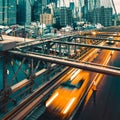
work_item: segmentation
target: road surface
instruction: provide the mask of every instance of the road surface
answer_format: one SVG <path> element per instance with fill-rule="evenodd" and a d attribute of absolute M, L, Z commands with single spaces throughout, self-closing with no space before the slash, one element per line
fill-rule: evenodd
<path fill-rule="evenodd" d="M 119 77 L 109 76 L 104 75 L 104 76 L 101 80 L 98 86 L 97 86 L 96 103 L 95 105 L 93 101 L 93 96 L 91 96 L 91 97 L 87 104 L 83 108 L 80 112 L 79 110 L 74 120 L 120 120 L 120 79 Z M 120 52 L 114 52 L 110 61 L 110 65 L 117 66 L 115 67 L 120 67 L 120 61 L 119 63 L 120 57 Z"/>

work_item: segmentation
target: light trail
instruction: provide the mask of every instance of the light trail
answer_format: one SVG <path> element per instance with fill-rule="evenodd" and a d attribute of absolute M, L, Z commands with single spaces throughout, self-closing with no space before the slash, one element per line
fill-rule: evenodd
<path fill-rule="evenodd" d="M 76 98 L 75 97 L 71 99 L 68 104 L 66 108 L 63 113 L 66 114 L 75 100 Z"/>
<path fill-rule="evenodd" d="M 48 102 L 47 100 L 46 107 L 48 107 L 51 103 L 59 94 L 58 91 Z"/>

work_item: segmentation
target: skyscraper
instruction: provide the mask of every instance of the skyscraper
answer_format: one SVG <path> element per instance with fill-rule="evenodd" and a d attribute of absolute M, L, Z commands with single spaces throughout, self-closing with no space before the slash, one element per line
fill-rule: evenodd
<path fill-rule="evenodd" d="M 12 25 L 16 24 L 16 0 L 0 0 L 0 24 L 5 25 Z"/>
<path fill-rule="evenodd" d="M 52 2 L 53 4 L 54 2 L 56 7 L 57 5 L 58 0 L 47 0 L 49 1 L 48 4 Z"/>
<path fill-rule="evenodd" d="M 84 0 L 84 6 L 82 8 L 82 16 L 85 21 L 88 17 L 88 0 Z"/>
<path fill-rule="evenodd" d="M 100 8 L 100 0 L 88 0 L 88 10 L 91 11 L 95 8 Z"/>
<path fill-rule="evenodd" d="M 75 17 L 76 19 L 76 11 L 74 2 L 70 2 L 70 5 L 69 6 L 72 11 L 74 19 Z"/>
<path fill-rule="evenodd" d="M 39 21 L 40 14 L 42 14 L 42 4 L 41 0 L 38 0 L 34 2 L 32 13 L 32 21 Z"/>
<path fill-rule="evenodd" d="M 108 26 L 112 26 L 112 17 L 113 11 L 112 7 L 108 8 L 106 8 L 102 6 L 101 9 L 101 24 L 105 26 L 105 27 Z"/>
<path fill-rule="evenodd" d="M 18 23 L 21 24 L 30 24 L 31 22 L 31 5 L 29 1 L 30 0 L 18 0 L 18 13 L 17 11 L 18 15 Z"/>
<path fill-rule="evenodd" d="M 63 26 L 72 25 L 73 15 L 72 14 L 72 10 L 69 8 L 65 7 L 61 7 L 60 10 L 60 25 Z"/>
<path fill-rule="evenodd" d="M 94 8 L 100 8 L 101 7 L 100 0 L 94 0 Z"/>
<path fill-rule="evenodd" d="M 84 0 L 84 5 L 82 9 L 83 15 L 83 19 L 93 24 L 101 23 L 103 26 L 112 26 L 112 16 L 113 10 L 112 12 L 112 7 L 101 6 L 100 1 L 101 0 Z"/>

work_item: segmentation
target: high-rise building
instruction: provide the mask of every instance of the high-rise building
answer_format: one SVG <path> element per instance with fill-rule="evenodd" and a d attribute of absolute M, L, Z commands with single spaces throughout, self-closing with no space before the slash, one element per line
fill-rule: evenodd
<path fill-rule="evenodd" d="M 40 18 L 39 18 L 41 14 L 48 13 L 50 14 L 51 11 L 51 14 L 55 14 L 53 13 L 55 12 L 58 0 L 35 0 L 34 3 L 34 5 L 32 7 L 32 21 L 39 21 Z M 48 9 L 49 8 L 51 9 Z"/>
<path fill-rule="evenodd" d="M 0 0 L 0 24 L 5 25 L 12 25 L 16 24 L 16 0 Z"/>
<path fill-rule="evenodd" d="M 49 25 L 53 24 L 53 19 L 52 14 L 44 13 L 46 14 L 41 14 L 40 17 L 40 23 L 43 24 Z"/>
<path fill-rule="evenodd" d="M 112 7 L 110 8 L 101 7 L 101 24 L 105 26 L 112 26 L 112 17 L 113 11 Z"/>
<path fill-rule="evenodd" d="M 47 4 L 51 3 L 55 3 L 56 7 L 57 5 L 58 0 L 47 0 Z"/>
<path fill-rule="evenodd" d="M 84 20 L 88 20 L 88 18 L 90 22 L 91 20 L 91 16 L 95 17 L 96 20 L 95 14 L 100 12 L 99 11 L 98 9 L 101 7 L 100 0 L 84 0 L 84 6 L 82 8 L 82 15 Z M 97 19 L 98 19 L 98 15 L 99 16 L 98 14 Z M 93 11 L 94 9 L 94 13 Z M 95 11 L 96 10 L 98 11 Z M 98 20 L 98 21 L 99 21 L 100 20 Z"/>
<path fill-rule="evenodd" d="M 100 0 L 88 0 L 88 10 L 91 11 L 95 8 L 100 8 Z"/>
<path fill-rule="evenodd" d="M 29 1 L 30 0 L 18 0 L 18 8 L 17 15 L 18 13 L 17 17 L 18 15 L 18 23 L 21 24 L 30 24 L 31 22 L 31 5 Z"/>
<path fill-rule="evenodd" d="M 87 21 L 94 24 L 100 23 L 104 26 L 107 27 L 108 26 L 112 26 L 112 15 L 113 13 L 112 8 L 105 8 L 103 5 L 101 8 L 97 8 L 93 9 L 93 11 L 88 12 L 88 17 Z"/>
<path fill-rule="evenodd" d="M 88 12 L 88 16 L 87 20 L 91 23 L 94 24 L 101 23 L 101 9 L 99 8 L 94 8 L 92 11 Z"/>
<path fill-rule="evenodd" d="M 49 0 L 40 0 L 43 6 L 46 6 L 48 4 Z"/>
<path fill-rule="evenodd" d="M 52 1 L 48 0 L 36 0 L 34 3 L 33 7 L 32 10 L 33 8 L 32 13 L 32 21 L 39 21 L 40 17 L 40 14 L 43 14 L 47 7 L 47 5 Z"/>
<path fill-rule="evenodd" d="M 42 1 L 40 0 L 38 0 L 34 2 L 32 13 L 32 21 L 39 21 L 40 17 L 40 14 L 42 14 Z"/>
<path fill-rule="evenodd" d="M 94 0 L 89 0 L 88 3 L 88 11 L 92 11 L 94 8 Z"/>
<path fill-rule="evenodd" d="M 75 19 L 76 15 L 76 11 L 74 2 L 70 2 L 70 6 L 69 6 L 72 11 L 72 12 L 74 16 L 73 16 Z"/>
<path fill-rule="evenodd" d="M 65 7 L 61 7 L 60 12 L 60 25 L 63 26 L 72 25 L 72 22 L 73 18 L 72 11 L 70 8 Z"/>
<path fill-rule="evenodd" d="M 75 9 L 75 5 L 74 2 L 70 2 L 70 9 L 73 10 Z"/>
<path fill-rule="evenodd" d="M 94 8 L 100 8 L 101 7 L 100 0 L 94 0 Z"/>
<path fill-rule="evenodd" d="M 84 5 L 81 10 L 82 12 L 82 18 L 85 20 L 87 20 L 88 16 L 88 0 L 84 0 Z"/>

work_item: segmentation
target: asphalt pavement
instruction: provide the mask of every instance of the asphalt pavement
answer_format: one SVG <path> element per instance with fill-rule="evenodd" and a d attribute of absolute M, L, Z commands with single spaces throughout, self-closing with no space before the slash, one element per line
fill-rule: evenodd
<path fill-rule="evenodd" d="M 94 99 L 93 94 L 90 99 L 86 105 L 87 106 L 83 106 L 83 108 L 79 110 L 74 120 L 120 120 L 120 77 L 104 75 L 99 84 L 97 87 L 96 98 L 96 104 L 94 103 Z M 120 67 L 120 52 L 114 52 L 114 53 L 110 61 L 110 65 L 118 67 Z"/>

